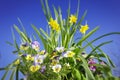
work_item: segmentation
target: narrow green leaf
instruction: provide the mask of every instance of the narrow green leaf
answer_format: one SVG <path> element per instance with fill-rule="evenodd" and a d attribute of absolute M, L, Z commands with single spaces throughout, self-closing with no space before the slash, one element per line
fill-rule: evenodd
<path fill-rule="evenodd" d="M 115 66 L 108 55 L 103 52 L 99 47 L 98 49 L 106 59 L 110 67 L 111 64 L 112 67 L 116 67 Z"/>
<path fill-rule="evenodd" d="M 12 71 L 11 75 L 10 76 L 10 80 L 14 80 L 14 75 L 16 71 L 16 69 L 15 67 Z"/>
<path fill-rule="evenodd" d="M 21 28 L 22 26 L 23 31 L 25 34 L 26 35 L 27 35 L 26 31 L 23 25 L 21 20 L 20 19 L 19 17 L 18 20 L 20 24 Z"/>
<path fill-rule="evenodd" d="M 8 41 L 5 42 L 11 46 L 14 46 L 13 43 L 12 43 Z"/>
<path fill-rule="evenodd" d="M 2 77 L 1 80 L 5 80 L 6 76 L 7 76 L 9 71 L 11 68 L 13 64 L 9 64 L 6 68 L 4 68 L 6 71 Z"/>
<path fill-rule="evenodd" d="M 14 32 L 12 28 L 11 28 L 13 39 L 15 48 L 18 50 L 19 50 L 19 47 L 16 40 Z"/>
<path fill-rule="evenodd" d="M 78 6 L 77 4 L 78 8 L 77 6 L 76 16 L 78 17 L 80 6 L 80 0 L 78 0 Z"/>
<path fill-rule="evenodd" d="M 55 17 L 56 20 L 58 17 L 58 12 L 56 8 L 54 7 L 56 6 L 53 6 Z"/>
<path fill-rule="evenodd" d="M 82 43 L 83 42 L 94 33 L 100 28 L 98 27 L 95 28 L 86 35 L 81 39 L 79 41 L 77 44 L 77 45 L 81 45 Z"/>
<path fill-rule="evenodd" d="M 72 73 L 73 73 L 74 77 L 75 80 L 81 80 L 81 75 L 79 71 L 80 70 L 78 70 L 75 68 Z"/>
<path fill-rule="evenodd" d="M 0 68 L 0 70 L 5 70 L 7 68 Z"/>
<path fill-rule="evenodd" d="M 19 80 L 19 66 L 17 66 L 16 69 L 16 80 Z"/>
<path fill-rule="evenodd" d="M 42 8 L 45 16 L 46 16 L 47 20 L 48 20 L 46 9 L 44 4 L 43 0 L 39 0 L 41 1 Z"/>
<path fill-rule="evenodd" d="M 82 66 L 84 67 L 87 79 L 88 80 L 95 80 L 95 78 L 90 70 L 88 66 L 88 64 L 84 58 L 82 57 L 84 56 L 79 55 L 79 56 L 83 63 Z"/>
<path fill-rule="evenodd" d="M 47 33 L 41 28 L 40 29 L 40 30 L 42 33 L 46 38 L 46 39 L 51 40 Z"/>
<path fill-rule="evenodd" d="M 48 21 L 49 21 L 51 17 L 51 13 L 48 5 L 48 0 L 45 0 L 46 8 L 47 15 L 48 17 Z"/>
<path fill-rule="evenodd" d="M 106 41 L 108 42 L 104 42 L 95 47 L 88 55 L 87 58 L 88 58 L 92 55 L 94 51 L 98 49 L 100 47 L 107 44 L 111 43 L 113 41 Z"/>
<path fill-rule="evenodd" d="M 87 10 L 86 10 L 83 15 L 80 19 L 80 20 L 77 25 L 77 29 L 79 29 L 82 21 L 83 21 L 87 13 Z"/>
<path fill-rule="evenodd" d="M 100 36 L 89 42 L 89 44 L 86 44 L 83 48 L 83 50 L 81 50 L 81 52 L 86 48 L 91 44 L 100 39 L 111 35 L 116 35 L 114 34 L 119 35 L 120 35 L 120 32 L 110 32 L 112 33 L 108 33 Z"/>
<path fill-rule="evenodd" d="M 6 71 L 3 76 L 1 80 L 5 80 L 6 77 L 9 71 L 10 70 L 6 70 Z"/>
<path fill-rule="evenodd" d="M 91 41 L 91 43 L 92 43 L 104 37 L 110 36 L 111 35 L 116 34 L 120 35 L 120 32 L 112 32 L 105 34 L 98 37 Z"/>
<path fill-rule="evenodd" d="M 46 51 L 47 50 L 48 52 L 48 46 L 47 48 L 48 45 L 47 40 L 46 42 L 46 38 L 45 40 L 44 38 L 40 33 L 38 29 L 33 25 L 31 25 L 39 37 L 43 44 Z"/>

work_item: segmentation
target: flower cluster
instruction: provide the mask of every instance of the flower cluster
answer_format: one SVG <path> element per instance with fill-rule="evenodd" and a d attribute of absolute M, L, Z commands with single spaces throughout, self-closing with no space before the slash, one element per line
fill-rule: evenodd
<path fill-rule="evenodd" d="M 14 64 L 17 65 L 22 65 L 27 63 L 28 65 L 26 66 L 28 69 L 27 68 L 28 72 L 33 73 L 37 73 L 35 72 L 41 73 L 43 74 L 48 72 L 51 71 L 55 73 L 60 73 L 64 71 L 65 70 L 71 70 L 74 64 L 75 65 L 77 63 L 78 63 L 82 62 L 80 58 L 81 57 L 76 57 L 76 53 L 73 51 L 69 49 L 67 49 L 63 47 L 57 47 L 51 52 L 53 53 L 48 53 L 44 50 L 40 50 L 40 45 L 38 41 L 34 41 L 30 43 L 27 43 L 29 42 L 23 44 L 23 42 L 20 46 L 21 51 L 24 52 L 28 52 L 26 51 L 30 52 L 27 50 L 33 50 L 33 53 L 31 54 L 27 53 L 20 55 L 20 58 L 15 61 Z M 90 58 L 89 60 L 88 58 L 89 69 L 94 72 L 96 72 L 97 66 L 93 65 L 96 64 L 98 64 L 92 59 L 94 58 Z M 83 52 L 84 53 L 79 54 L 85 59 L 88 55 L 87 54 Z M 105 63 L 103 62 L 99 63 L 102 65 L 105 65 Z M 47 59 L 47 63 L 46 61 Z M 21 64 L 20 62 L 21 60 Z"/>
<path fill-rule="evenodd" d="M 79 21 L 78 16 L 79 9 L 77 9 L 78 11 L 74 14 L 76 15 L 71 14 L 69 8 L 68 10 L 68 14 L 67 18 L 64 19 L 62 18 L 61 9 L 56 10 L 56 8 L 54 8 L 55 18 L 54 20 L 52 16 L 50 13 L 49 7 L 47 3 L 47 0 L 45 0 L 45 5 L 42 1 L 44 0 L 41 0 L 42 4 L 43 10 L 47 19 L 49 27 L 46 33 L 42 28 L 39 29 L 33 25 L 32 26 L 38 36 L 33 35 L 34 39 L 33 39 L 26 34 L 25 29 L 24 31 L 20 31 L 18 27 L 15 24 L 14 27 L 18 32 L 20 36 L 22 42 L 19 47 L 15 39 L 14 41 L 15 51 L 12 52 L 17 53 L 18 57 L 16 60 L 5 68 L 3 69 L 9 70 L 9 69 L 13 71 L 11 75 L 11 78 L 13 78 L 15 72 L 16 74 L 16 80 L 18 80 L 18 73 L 19 71 L 24 75 L 26 80 L 76 80 L 97 80 L 101 79 L 104 80 L 104 78 L 108 77 L 108 78 L 112 76 L 111 66 L 114 67 L 114 65 L 110 59 L 108 55 L 107 55 L 102 51 L 100 47 L 106 44 L 110 43 L 110 41 L 101 43 L 101 44 L 97 46 L 92 43 L 103 37 L 109 35 L 111 35 L 111 33 L 109 34 L 104 35 L 90 41 L 88 39 L 90 36 L 98 30 L 98 27 L 94 28 L 94 29 L 87 33 L 88 28 L 89 30 L 89 26 L 88 24 L 82 25 L 81 22 L 83 20 L 85 13 Z M 37 38 L 40 38 L 42 45 L 39 42 Z M 2 79 L 3 80 L 6 75 L 7 71 L 4 75 Z M 87 52 L 85 50 L 89 48 L 91 49 Z M 78 36 L 75 36 L 76 34 L 77 33 Z M 43 48 L 44 50 L 40 49 Z M 114 33 L 112 33 L 112 34 L 116 34 Z"/>

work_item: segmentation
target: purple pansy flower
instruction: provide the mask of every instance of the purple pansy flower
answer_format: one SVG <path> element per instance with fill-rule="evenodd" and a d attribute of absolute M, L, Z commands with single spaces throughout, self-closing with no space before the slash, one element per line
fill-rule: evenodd
<path fill-rule="evenodd" d="M 89 67 L 91 71 L 95 72 L 96 70 L 96 66 L 91 66 Z"/>
<path fill-rule="evenodd" d="M 96 66 L 95 66 L 91 64 L 95 64 L 97 63 L 93 60 L 95 59 L 89 59 L 88 63 L 90 66 L 89 67 L 91 71 L 95 72 L 96 70 Z"/>
<path fill-rule="evenodd" d="M 44 73 L 44 72 L 46 68 L 46 66 L 42 66 L 40 72 Z"/>

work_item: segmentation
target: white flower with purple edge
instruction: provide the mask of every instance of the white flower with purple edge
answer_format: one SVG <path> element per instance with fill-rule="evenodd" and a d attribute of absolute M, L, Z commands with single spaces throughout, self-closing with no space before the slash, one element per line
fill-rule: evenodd
<path fill-rule="evenodd" d="M 64 47 L 56 47 L 56 51 L 61 52 L 65 51 L 64 50 Z"/>
<path fill-rule="evenodd" d="M 39 55 L 39 54 L 35 56 L 34 59 L 35 64 L 42 64 L 45 57 L 44 55 Z"/>
<path fill-rule="evenodd" d="M 66 51 L 68 52 L 63 52 L 62 55 L 64 57 L 72 57 L 76 54 L 72 51 Z"/>
<path fill-rule="evenodd" d="M 57 73 L 60 72 L 61 68 L 62 68 L 60 64 L 56 64 L 55 66 L 52 66 L 53 72 Z"/>
<path fill-rule="evenodd" d="M 38 41 L 33 41 L 31 44 L 32 48 L 36 50 L 37 51 L 39 51 L 40 47 L 40 45 Z"/>

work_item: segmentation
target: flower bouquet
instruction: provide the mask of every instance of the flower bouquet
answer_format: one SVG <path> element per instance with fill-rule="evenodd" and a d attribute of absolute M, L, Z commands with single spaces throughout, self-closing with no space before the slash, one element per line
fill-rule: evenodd
<path fill-rule="evenodd" d="M 79 5 L 79 1 L 77 10 L 75 14 L 70 14 L 70 5 L 67 12 L 67 18 L 63 19 L 60 7 L 58 9 L 54 7 L 53 6 L 54 10 L 55 17 L 53 18 L 50 11 L 47 0 L 41 0 L 42 7 L 48 23 L 47 31 L 45 31 L 41 28 L 39 29 L 32 24 L 32 28 L 33 28 L 40 39 L 43 45 L 44 46 L 41 46 L 38 40 L 34 35 L 33 39 L 28 36 L 23 26 L 23 30 L 21 30 L 16 26 L 18 25 L 14 25 L 14 27 L 19 34 L 21 40 L 21 44 L 18 44 L 13 31 L 13 34 L 14 44 L 10 43 L 14 48 L 15 46 L 15 51 L 12 52 L 18 55 L 17 59 L 10 64 L 6 67 L 5 68 L 1 68 L 0 70 L 6 70 L 5 74 L 3 75 L 2 80 L 5 80 L 5 76 L 6 77 L 8 72 L 11 71 L 10 78 L 10 80 L 19 79 L 19 73 L 21 72 L 24 76 L 24 78 L 20 80 L 71 80 L 95 80 L 118 79 L 114 77 L 113 76 L 111 71 L 114 66 L 108 55 L 103 52 L 100 47 L 106 44 L 111 43 L 111 41 L 109 41 L 103 42 L 96 46 L 92 44 L 94 43 L 94 42 L 106 36 L 108 36 L 114 34 L 120 34 L 120 32 L 114 32 L 102 35 L 88 42 L 88 38 L 96 32 L 99 28 L 99 27 L 94 28 L 94 29 L 89 32 L 86 31 L 89 29 L 89 25 L 87 23 L 85 24 L 81 24 L 86 14 L 86 10 L 82 17 L 78 21 Z M 90 53 L 85 52 L 88 47 L 92 50 L 88 52 Z M 77 33 L 76 32 L 80 34 L 76 34 L 82 37 L 78 38 L 74 35 Z M 41 50 L 41 47 L 45 47 L 44 48 L 44 50 Z M 20 20 L 18 21 L 22 24 Z"/>

